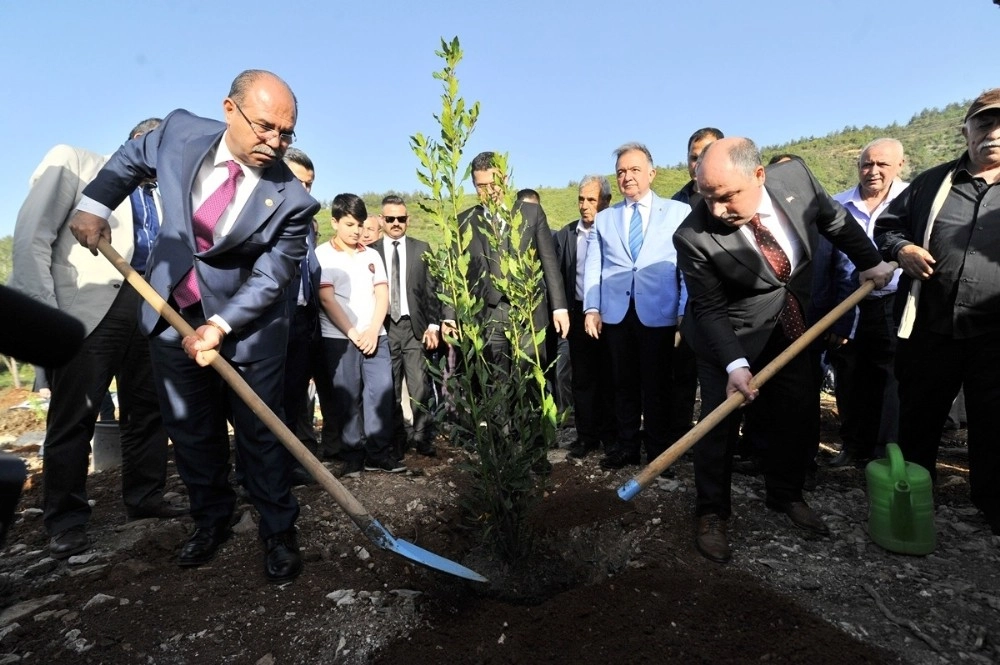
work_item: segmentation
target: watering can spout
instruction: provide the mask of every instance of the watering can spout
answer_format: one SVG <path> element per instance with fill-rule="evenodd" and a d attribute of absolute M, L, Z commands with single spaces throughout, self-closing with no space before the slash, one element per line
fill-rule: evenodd
<path fill-rule="evenodd" d="M 912 538 L 913 534 L 914 515 L 909 484 L 905 481 L 899 481 L 895 484 L 890 506 L 891 524 L 891 530 L 895 538 L 903 540 L 908 540 Z"/>

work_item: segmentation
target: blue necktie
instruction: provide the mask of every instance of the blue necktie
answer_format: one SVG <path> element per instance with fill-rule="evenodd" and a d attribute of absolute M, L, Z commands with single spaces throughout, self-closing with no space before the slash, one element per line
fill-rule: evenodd
<path fill-rule="evenodd" d="M 629 236 L 629 245 L 632 258 L 635 263 L 643 243 L 642 221 L 637 202 L 633 206 L 633 213 L 630 221 Z"/>
<path fill-rule="evenodd" d="M 152 187 L 140 186 L 130 194 L 132 207 L 133 219 L 134 249 L 130 265 L 142 274 L 146 268 L 147 261 L 159 229 L 159 220 L 154 198 L 151 192 Z"/>

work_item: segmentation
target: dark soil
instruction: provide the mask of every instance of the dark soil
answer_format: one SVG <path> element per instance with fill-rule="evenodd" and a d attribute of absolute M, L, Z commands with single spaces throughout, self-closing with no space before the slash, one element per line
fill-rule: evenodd
<path fill-rule="evenodd" d="M 861 470 L 826 471 L 811 501 L 834 530 L 832 539 L 805 540 L 781 517 L 763 508 L 761 479 L 738 476 L 734 481 L 733 563 L 721 567 L 701 558 L 692 545 L 693 478 L 689 459 L 678 461 L 676 481 L 658 480 L 629 504 L 619 500 L 614 490 L 639 469 L 610 473 L 598 469 L 596 456 L 574 463 L 560 449 L 549 454 L 555 466 L 544 497 L 532 517 L 536 529 L 535 554 L 510 566 L 490 557 L 461 519 L 459 504 L 466 482 L 463 451 L 442 445 L 437 459 L 407 457 L 412 472 L 402 475 L 369 473 L 344 485 L 395 535 L 488 575 L 490 584 L 468 582 L 427 569 L 376 548 L 317 486 L 296 488 L 302 507 L 299 530 L 306 566 L 300 579 L 278 587 L 265 582 L 252 508 L 241 506 L 242 528 L 209 566 L 179 570 L 175 555 L 192 526 L 189 519 L 126 521 L 116 471 L 90 475 L 92 557 L 60 563 L 49 559 L 40 515 L 41 483 L 36 470 L 0 559 L 0 663 L 572 663 L 884 663 L 995 662 L 1000 653 L 1000 585 L 996 539 L 987 533 L 969 505 L 961 442 L 953 442 L 956 482 L 945 477 L 939 495 L 939 550 L 927 558 L 895 556 L 871 544 L 864 533 L 864 482 Z M 8 443 L 7 448 L 30 460 L 35 454 L 29 444 Z M 168 490 L 183 494 L 183 485 L 171 471 Z"/>

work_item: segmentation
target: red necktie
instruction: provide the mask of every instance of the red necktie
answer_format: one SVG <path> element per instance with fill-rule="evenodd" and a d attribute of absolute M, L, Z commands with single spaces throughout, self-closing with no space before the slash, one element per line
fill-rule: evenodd
<path fill-rule="evenodd" d="M 226 162 L 228 177 L 201 205 L 192 217 L 192 227 L 196 242 L 197 252 L 204 252 L 214 245 L 214 230 L 221 217 L 235 197 L 238 179 L 242 174 L 242 169 L 236 161 L 230 160 Z M 192 267 L 173 291 L 174 298 L 178 308 L 183 309 L 195 304 L 201 300 L 195 269 Z"/>
<path fill-rule="evenodd" d="M 764 257 L 781 282 L 787 282 L 791 272 L 790 261 L 771 232 L 760 222 L 759 215 L 755 214 L 749 223 L 753 231 L 755 239 Z M 780 314 L 779 318 L 785 334 L 790 340 L 795 340 L 805 332 L 806 327 L 800 304 L 791 291 L 786 291 L 786 303 Z"/>

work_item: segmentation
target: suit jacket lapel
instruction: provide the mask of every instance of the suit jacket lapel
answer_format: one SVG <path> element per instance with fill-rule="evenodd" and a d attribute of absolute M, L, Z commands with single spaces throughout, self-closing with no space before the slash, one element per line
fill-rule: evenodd
<path fill-rule="evenodd" d="M 186 191 L 190 192 L 194 191 L 194 184 L 203 163 L 208 154 L 219 141 L 225 129 L 215 133 L 198 137 L 186 143 L 184 147 L 183 170 L 181 180 L 186 186 Z M 182 223 L 186 231 L 187 241 L 193 253 L 198 253 L 192 225 L 193 211 L 191 195 L 184 197 L 182 209 L 184 217 Z M 161 215 L 161 225 L 163 220 Z"/>
<path fill-rule="evenodd" d="M 416 245 L 416 240 L 406 237 L 405 241 L 406 249 L 406 259 L 407 263 L 405 272 L 407 283 L 407 298 L 412 293 L 416 293 L 416 287 L 419 280 L 420 264 L 422 258 Z"/>
<path fill-rule="evenodd" d="M 749 271 L 776 285 L 782 284 L 770 267 L 753 240 L 747 238 L 743 231 L 737 227 L 731 227 L 726 225 L 706 212 L 706 227 L 717 244 L 737 261 L 747 267 Z"/>
<path fill-rule="evenodd" d="M 627 256 L 631 256 L 625 229 L 625 217 L 626 204 L 624 201 L 617 204 L 614 213 L 614 224 L 622 250 Z"/>
<path fill-rule="evenodd" d="M 570 266 L 576 266 L 577 256 L 577 250 L 578 232 L 581 221 L 577 220 L 569 225 L 569 231 L 565 250 L 566 262 L 567 267 Z"/>
<path fill-rule="evenodd" d="M 802 215 L 798 208 L 798 202 L 794 194 L 783 187 L 779 181 L 773 184 L 765 184 L 765 190 L 770 196 L 772 201 L 784 214 L 796 234 L 804 252 L 803 261 L 799 265 L 804 265 L 811 257 L 812 250 L 809 242 L 808 235 L 803 222 Z"/>
<path fill-rule="evenodd" d="M 658 244 L 662 242 L 664 232 L 660 227 L 665 221 L 665 201 L 654 194 L 651 199 L 649 218 L 643 241 L 643 248 L 648 244 Z M 662 255 L 658 255 L 658 251 L 644 251 L 640 250 L 637 264 L 645 263 L 644 259 L 658 260 L 662 259 Z"/>
<path fill-rule="evenodd" d="M 209 256 L 232 248 L 241 244 L 255 231 L 267 222 L 284 198 L 276 183 L 269 179 L 270 169 L 265 171 L 262 178 L 252 192 L 249 198 L 231 228 L 228 234 L 219 240 L 205 255 Z"/>

